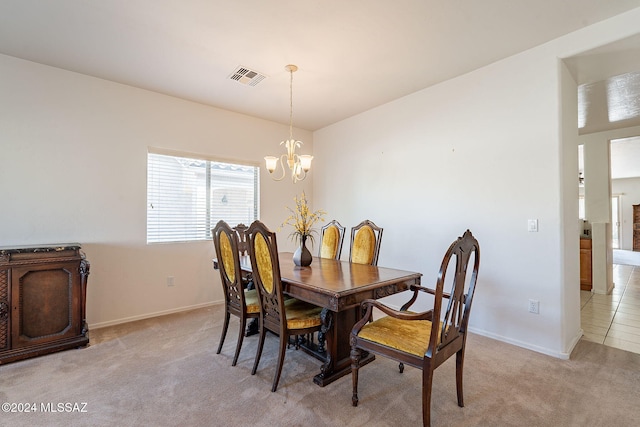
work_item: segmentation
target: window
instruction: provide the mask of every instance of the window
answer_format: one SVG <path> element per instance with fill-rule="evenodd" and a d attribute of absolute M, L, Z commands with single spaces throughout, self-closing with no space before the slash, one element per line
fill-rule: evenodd
<path fill-rule="evenodd" d="M 149 152 L 147 167 L 147 243 L 179 242 L 205 240 L 211 238 L 211 228 L 221 219 L 233 226 L 239 223 L 249 224 L 258 218 L 259 196 L 259 170 L 257 166 L 234 164 L 199 158 L 185 157 Z"/>

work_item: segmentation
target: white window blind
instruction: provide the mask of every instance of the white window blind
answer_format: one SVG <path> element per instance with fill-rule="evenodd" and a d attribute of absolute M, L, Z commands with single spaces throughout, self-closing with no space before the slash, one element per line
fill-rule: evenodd
<path fill-rule="evenodd" d="M 211 239 L 211 229 L 221 218 L 233 227 L 239 223 L 248 225 L 258 218 L 259 194 L 259 167 L 226 163 L 209 160 L 168 155 L 149 152 L 147 174 L 147 243 L 180 242 Z"/>

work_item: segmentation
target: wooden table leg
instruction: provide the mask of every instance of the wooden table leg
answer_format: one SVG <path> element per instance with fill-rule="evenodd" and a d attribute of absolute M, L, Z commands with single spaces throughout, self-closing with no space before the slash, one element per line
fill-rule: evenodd
<path fill-rule="evenodd" d="M 321 372 L 314 377 L 314 383 L 323 387 L 351 372 L 350 345 L 350 332 L 358 317 L 358 307 L 353 309 L 337 312 L 332 312 L 325 308 L 322 312 L 323 324 L 326 340 L 326 361 L 321 368 Z M 374 356 L 371 354 L 364 356 L 360 364 L 361 366 L 374 360 Z"/>

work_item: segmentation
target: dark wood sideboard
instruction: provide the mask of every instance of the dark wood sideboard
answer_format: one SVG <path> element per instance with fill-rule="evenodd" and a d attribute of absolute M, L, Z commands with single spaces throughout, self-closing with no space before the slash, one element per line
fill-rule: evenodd
<path fill-rule="evenodd" d="M 0 365 L 6 363 L 67 349 L 85 346 L 89 343 L 88 329 L 86 322 L 86 289 L 90 266 L 79 244 L 60 244 L 56 245 L 9 247 L 0 247 Z"/>

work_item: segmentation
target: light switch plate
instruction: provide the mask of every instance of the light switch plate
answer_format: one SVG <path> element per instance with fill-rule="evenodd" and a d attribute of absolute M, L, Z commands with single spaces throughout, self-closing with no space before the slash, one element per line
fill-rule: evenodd
<path fill-rule="evenodd" d="M 531 232 L 538 232 L 538 220 L 536 219 L 529 219 L 528 222 L 528 231 Z"/>

